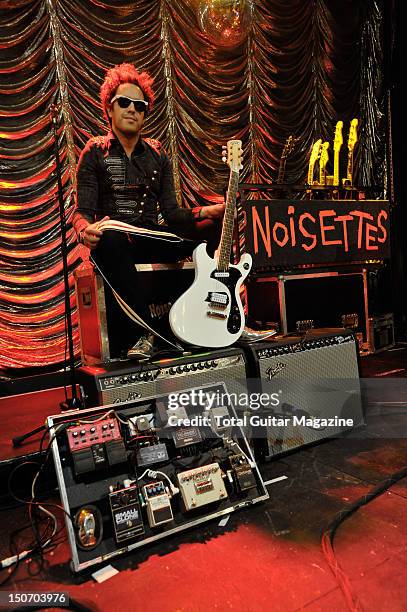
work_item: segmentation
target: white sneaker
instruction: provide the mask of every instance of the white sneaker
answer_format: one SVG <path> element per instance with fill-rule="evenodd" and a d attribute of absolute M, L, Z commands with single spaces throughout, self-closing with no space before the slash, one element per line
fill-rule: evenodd
<path fill-rule="evenodd" d="M 257 341 L 266 340 L 277 334 L 277 329 L 261 330 L 256 331 L 248 327 L 245 327 L 239 339 L 239 341 L 250 343 L 257 342 Z"/>
<path fill-rule="evenodd" d="M 142 335 L 134 346 L 128 350 L 127 355 L 127 359 L 143 360 L 147 360 L 151 358 L 154 352 L 154 348 L 153 344 L 154 340 L 154 336 L 151 334 L 147 335 Z"/>

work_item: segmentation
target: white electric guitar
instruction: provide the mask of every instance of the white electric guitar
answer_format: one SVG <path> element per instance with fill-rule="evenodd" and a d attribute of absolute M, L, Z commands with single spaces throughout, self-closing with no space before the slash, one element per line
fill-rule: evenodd
<path fill-rule="evenodd" d="M 239 292 L 240 287 L 250 271 L 252 263 L 252 255 L 244 254 L 238 265 L 230 264 L 230 258 L 233 234 L 235 204 L 242 158 L 242 144 L 240 140 L 232 140 L 227 143 L 227 162 L 230 168 L 230 176 L 220 244 L 214 260 L 208 256 L 205 243 L 200 244 L 193 252 L 193 260 L 195 264 L 195 278 L 193 284 L 173 305 L 170 311 L 169 320 L 171 328 L 176 337 L 185 342 L 204 347 L 226 347 L 238 340 L 244 328 L 245 318 Z"/>

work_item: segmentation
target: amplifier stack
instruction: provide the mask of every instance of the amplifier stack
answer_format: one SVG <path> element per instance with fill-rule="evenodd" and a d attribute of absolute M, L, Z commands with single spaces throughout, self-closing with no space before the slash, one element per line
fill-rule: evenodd
<path fill-rule="evenodd" d="M 245 420 L 242 426 L 257 459 L 268 459 L 342 433 L 364 423 L 360 393 L 358 354 L 354 335 L 349 331 L 340 329 L 328 330 L 311 330 L 303 337 L 285 337 L 278 340 L 244 344 L 238 347 L 207 351 L 177 358 L 158 361 L 143 365 L 130 362 L 121 362 L 95 366 L 83 366 L 78 373 L 78 381 L 84 389 L 88 407 L 130 403 L 144 398 L 157 396 L 164 393 L 177 393 L 189 388 L 199 389 L 211 384 L 223 383 L 235 404 L 236 413 Z M 261 396 L 276 400 L 260 405 L 250 400 Z"/>

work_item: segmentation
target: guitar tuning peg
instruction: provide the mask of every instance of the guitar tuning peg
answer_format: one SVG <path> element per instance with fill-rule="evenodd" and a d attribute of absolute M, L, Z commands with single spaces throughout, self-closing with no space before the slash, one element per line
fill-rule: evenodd
<path fill-rule="evenodd" d="M 222 157 L 222 161 L 225 162 L 227 161 L 227 157 L 223 156 Z"/>

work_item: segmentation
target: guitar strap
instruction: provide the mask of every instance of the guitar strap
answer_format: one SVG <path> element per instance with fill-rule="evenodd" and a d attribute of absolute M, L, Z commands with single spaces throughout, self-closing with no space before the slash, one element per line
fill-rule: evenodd
<path fill-rule="evenodd" d="M 116 300 L 123 311 L 131 320 L 148 331 L 161 339 L 165 342 L 170 345 L 178 351 L 184 351 L 184 348 L 180 345 L 173 342 L 163 336 L 155 330 L 136 313 L 125 301 L 118 293 L 113 287 L 95 261 L 92 259 L 93 263 L 105 282 L 111 290 Z"/>

